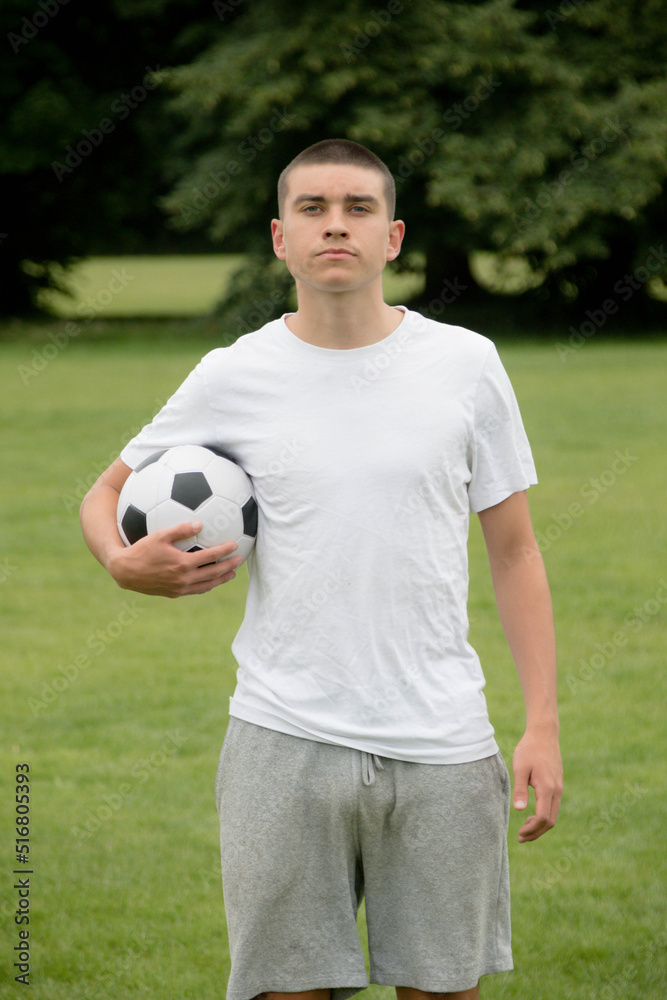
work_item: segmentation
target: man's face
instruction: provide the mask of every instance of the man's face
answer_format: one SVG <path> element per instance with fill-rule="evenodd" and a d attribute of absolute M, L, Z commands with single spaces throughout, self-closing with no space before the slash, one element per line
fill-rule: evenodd
<path fill-rule="evenodd" d="M 374 170 L 347 165 L 325 164 L 298 166 L 290 172 L 282 219 L 271 222 L 275 255 L 284 261 L 295 280 L 322 291 L 337 292 L 351 291 L 368 285 L 380 276 L 387 262 L 398 255 L 404 231 L 403 222 L 389 220 L 382 173 Z"/>

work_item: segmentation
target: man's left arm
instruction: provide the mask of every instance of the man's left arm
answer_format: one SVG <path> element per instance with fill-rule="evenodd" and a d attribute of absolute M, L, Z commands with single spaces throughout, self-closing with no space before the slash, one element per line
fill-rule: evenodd
<path fill-rule="evenodd" d="M 522 810 L 528 806 L 528 786 L 535 790 L 535 814 L 529 817 L 519 831 L 518 840 L 522 842 L 535 840 L 554 826 L 557 817 L 563 788 L 559 735 L 556 680 L 556 647 L 551 598 L 543 561 L 533 532 L 526 493 L 518 492 L 496 505 L 478 513 L 489 557 L 492 579 L 501 622 L 517 667 L 526 708 L 526 730 L 513 755 L 514 789 L 513 801 L 515 809 Z"/>

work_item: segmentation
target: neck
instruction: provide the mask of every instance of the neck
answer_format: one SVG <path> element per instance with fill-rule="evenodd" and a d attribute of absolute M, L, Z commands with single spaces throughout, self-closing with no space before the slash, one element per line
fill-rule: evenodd
<path fill-rule="evenodd" d="M 368 288 L 342 293 L 324 293 L 297 284 L 298 311 L 286 318 L 287 326 L 297 337 L 315 346 L 331 349 L 351 349 L 366 346 L 382 340 L 393 332 L 403 320 L 403 312 L 386 304 L 383 299 L 381 284 L 373 295 Z"/>

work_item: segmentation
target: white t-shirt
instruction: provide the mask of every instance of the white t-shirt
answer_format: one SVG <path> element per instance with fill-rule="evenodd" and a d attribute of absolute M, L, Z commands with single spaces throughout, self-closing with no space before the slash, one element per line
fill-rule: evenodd
<path fill-rule="evenodd" d="M 258 505 L 258 540 L 248 563 L 249 581 L 245 617 L 231 648 L 238 663 L 237 684 L 229 714 L 261 726 L 398 759 L 428 763 L 460 763 L 493 755 L 497 750 L 483 692 L 484 679 L 478 656 L 467 641 L 468 517 L 535 483 L 535 470 L 513 390 L 492 342 L 480 335 L 407 312 L 397 329 L 381 342 L 351 350 L 320 349 L 297 338 L 281 318 L 206 356 L 148 426 L 124 450 L 121 457 L 132 468 L 155 450 L 184 443 L 215 445 L 231 455 L 252 478 Z"/>

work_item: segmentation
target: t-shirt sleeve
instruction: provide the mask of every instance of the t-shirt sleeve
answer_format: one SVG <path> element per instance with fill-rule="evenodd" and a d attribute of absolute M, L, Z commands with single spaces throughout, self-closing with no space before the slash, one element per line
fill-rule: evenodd
<path fill-rule="evenodd" d="M 206 387 L 204 373 L 205 361 L 201 361 L 157 414 L 123 449 L 120 457 L 129 467 L 134 468 L 142 461 L 157 451 L 175 446 L 189 444 L 212 445 L 216 444 L 216 426 Z"/>
<path fill-rule="evenodd" d="M 471 452 L 471 477 L 468 487 L 470 511 L 477 512 L 499 503 L 512 494 L 526 489 L 537 482 L 535 467 L 516 398 L 512 386 L 495 348 L 492 345 L 481 374 L 475 398 L 473 436 Z"/>

